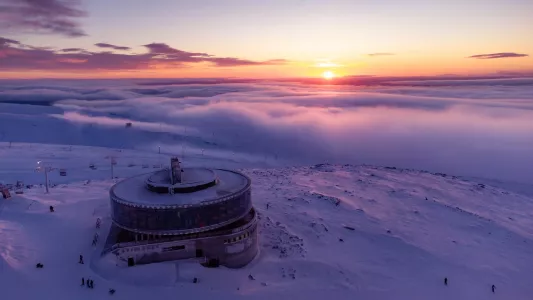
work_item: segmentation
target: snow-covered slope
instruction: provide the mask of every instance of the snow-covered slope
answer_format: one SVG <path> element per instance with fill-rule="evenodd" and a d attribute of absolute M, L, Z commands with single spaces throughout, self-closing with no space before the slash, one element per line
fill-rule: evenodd
<path fill-rule="evenodd" d="M 55 170 L 51 174 L 51 181 L 57 184 L 47 195 L 39 185 L 24 190 L 24 194 L 0 202 L 0 291 L 1 299 L 133 299 L 235 299 L 239 298 L 268 299 L 530 299 L 533 289 L 530 281 L 533 273 L 533 198 L 526 193 L 447 175 L 383 167 L 318 165 L 309 167 L 243 169 L 252 179 L 253 201 L 260 215 L 260 254 L 254 262 L 241 270 L 205 269 L 195 263 L 164 263 L 122 269 L 97 258 L 98 249 L 91 246 L 96 218 L 102 218 L 101 237 L 109 224 L 108 189 L 117 179 L 111 180 L 106 155 L 119 155 L 115 176 L 124 177 L 148 171 L 141 166 L 166 161 L 165 156 L 153 153 L 97 148 L 27 144 L 10 147 L 3 143 L 0 152 L 0 180 L 6 183 L 23 180 L 25 184 L 39 184 L 44 176 L 33 171 L 37 160 L 68 170 L 68 176 L 60 177 Z M 206 164 L 235 168 L 247 165 L 225 159 L 198 157 L 189 158 L 188 164 Z M 95 290 L 80 287 L 82 277 L 94 279 Z M 77 264 L 79 253 L 86 257 L 86 265 Z M 97 171 L 87 168 L 91 162 L 98 166 Z M 116 289 L 116 295 L 107 295 L 108 288 Z M 54 214 L 47 211 L 50 204 L 56 208 Z M 45 265 L 43 269 L 34 268 L 39 261 Z M 491 293 L 491 284 L 496 285 L 496 294 Z M 192 277 L 199 277 L 199 283 L 193 284 Z M 447 287 L 442 283 L 445 277 L 449 280 Z"/>

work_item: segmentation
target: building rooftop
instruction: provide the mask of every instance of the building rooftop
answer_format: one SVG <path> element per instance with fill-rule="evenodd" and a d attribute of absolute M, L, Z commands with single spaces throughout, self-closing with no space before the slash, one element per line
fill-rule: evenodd
<path fill-rule="evenodd" d="M 246 189 L 250 184 L 250 179 L 244 175 L 240 173 L 228 170 L 197 168 L 183 168 L 182 178 L 182 182 L 174 185 L 170 185 L 168 180 L 169 176 L 169 170 L 163 170 L 153 173 L 145 174 L 126 179 L 118 183 L 110 189 L 113 200 L 127 205 L 143 207 L 183 207 L 201 205 L 221 201 L 226 196 L 238 193 Z M 157 193 L 152 191 L 147 188 L 147 183 L 155 183 L 158 185 L 175 186 L 193 186 L 214 180 L 216 180 L 216 184 L 194 192 L 169 194 L 170 193 Z"/>

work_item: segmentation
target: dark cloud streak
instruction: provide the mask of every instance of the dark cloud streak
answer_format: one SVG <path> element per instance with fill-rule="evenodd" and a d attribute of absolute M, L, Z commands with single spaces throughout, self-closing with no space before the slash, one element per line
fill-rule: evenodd
<path fill-rule="evenodd" d="M 146 47 L 149 51 L 149 52 L 153 54 L 164 55 L 170 55 L 167 57 L 209 57 L 211 56 L 205 53 L 200 53 L 188 52 L 176 49 L 173 48 L 166 44 L 162 43 L 153 43 L 144 45 L 142 46 Z"/>
<path fill-rule="evenodd" d="M 0 46 L 6 45 L 9 44 L 20 45 L 20 42 L 15 40 L 4 38 L 0 37 Z"/>
<path fill-rule="evenodd" d="M 503 52 L 501 53 L 481 54 L 469 56 L 468 58 L 483 59 L 494 59 L 507 58 L 511 58 L 526 57 L 530 55 L 526 54 L 523 54 L 511 52 Z"/>
<path fill-rule="evenodd" d="M 101 48 L 110 48 L 116 50 L 129 50 L 132 48 L 123 46 L 118 46 L 106 43 L 98 43 L 94 45 Z"/>
<path fill-rule="evenodd" d="M 79 48 L 64 48 L 66 49 L 62 49 L 59 51 L 64 52 L 83 52 L 86 50 Z"/>
<path fill-rule="evenodd" d="M 396 54 L 392 53 L 387 53 L 384 52 L 380 53 L 374 53 L 366 54 L 371 57 L 386 56 L 392 56 Z"/>
<path fill-rule="evenodd" d="M 228 66 L 241 66 L 264 65 L 275 65 L 284 64 L 288 62 L 287 60 L 279 59 L 269 60 L 261 62 L 246 60 L 235 58 L 210 58 L 206 60 L 209 61 L 213 63 L 217 66 L 225 67 Z"/>

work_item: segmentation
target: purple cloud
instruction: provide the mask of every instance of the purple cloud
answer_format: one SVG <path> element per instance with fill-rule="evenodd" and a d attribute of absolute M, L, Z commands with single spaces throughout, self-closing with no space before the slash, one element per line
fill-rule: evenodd
<path fill-rule="evenodd" d="M 259 61 L 254 61 L 246 60 L 235 58 L 210 58 L 206 60 L 210 62 L 211 62 L 217 66 L 224 67 L 241 66 L 264 65 L 276 65 L 283 64 L 287 63 L 287 60 L 281 59 L 277 59 L 265 61 L 257 62 Z"/>
<path fill-rule="evenodd" d="M 69 48 L 58 50 L 47 48 L 39 48 L 26 45 L 14 40 L 0 38 L 0 70 L 99 70 L 126 70 L 149 69 L 154 67 L 163 68 L 174 68 L 183 67 L 187 64 L 194 63 L 207 62 L 219 67 L 282 64 L 287 61 L 279 59 L 264 61 L 254 61 L 235 58 L 220 58 L 204 53 L 189 52 L 176 49 L 161 43 L 154 43 L 146 45 L 148 52 L 140 54 L 121 54 L 110 52 L 93 52 L 78 48 Z"/>
<path fill-rule="evenodd" d="M 75 19 L 86 16 L 85 12 L 77 8 L 80 0 L 1 0 L 0 9 L 0 30 L 10 32 L 38 32 L 50 34 L 57 34 L 69 37 L 78 37 L 87 35 Z"/>
<path fill-rule="evenodd" d="M 19 44 L 21 43 L 15 40 L 4 38 L 0 37 L 0 46 L 10 44 Z"/>
<path fill-rule="evenodd" d="M 481 54 L 469 56 L 468 58 L 483 59 L 494 59 L 503 58 L 522 57 L 526 57 L 530 55 L 526 54 L 523 54 L 511 52 L 503 52 L 501 53 Z"/>
<path fill-rule="evenodd" d="M 188 52 L 172 48 L 166 44 L 162 43 L 150 43 L 152 44 L 142 45 L 147 48 L 151 54 L 163 56 L 167 58 L 184 58 L 182 59 L 195 57 L 197 58 L 200 57 L 210 57 L 211 55 L 204 53 L 200 53 Z"/>
<path fill-rule="evenodd" d="M 287 61 L 283 59 L 277 59 L 265 61 L 255 61 L 236 58 L 228 57 L 215 57 L 212 55 L 206 53 L 190 52 L 175 49 L 163 43 L 152 43 L 150 44 L 144 45 L 155 58 L 170 61 L 176 61 L 182 63 L 207 62 L 213 63 L 214 65 L 222 67 L 247 66 L 258 65 L 273 65 L 286 63 Z"/>
<path fill-rule="evenodd" d="M 106 43 L 98 43 L 94 45 L 101 48 L 110 48 L 116 50 L 129 50 L 132 48 L 123 46 L 118 46 Z"/>
<path fill-rule="evenodd" d="M 378 53 L 374 53 L 366 54 L 371 57 L 384 56 L 392 56 L 396 54 L 392 53 L 389 53 L 382 52 Z"/>

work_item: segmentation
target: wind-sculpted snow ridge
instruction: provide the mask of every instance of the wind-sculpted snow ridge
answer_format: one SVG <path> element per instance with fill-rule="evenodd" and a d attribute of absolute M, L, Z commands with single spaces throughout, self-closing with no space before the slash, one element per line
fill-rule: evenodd
<path fill-rule="evenodd" d="M 42 145 L 29 151 L 20 151 L 20 157 L 33 161 L 38 156 L 73 165 L 66 177 L 51 177 L 55 184 L 47 195 L 38 183 L 43 175 L 28 168 L 17 168 L 3 149 L 0 164 L 10 166 L 7 170 L 0 170 L 0 182 L 9 183 L 15 179 L 28 183 L 23 194 L 0 202 L 0 279 L 3 299 L 105 299 L 109 287 L 117 290 L 112 299 L 135 299 L 146 297 L 157 299 L 181 297 L 199 299 L 443 299 L 529 299 L 533 292 L 530 280 L 533 274 L 533 198 L 524 193 L 489 184 L 446 174 L 386 167 L 323 164 L 309 167 L 263 168 L 242 169 L 252 180 L 252 198 L 260 219 L 259 229 L 260 253 L 251 264 L 241 269 L 206 269 L 194 262 L 163 263 L 131 268 L 117 267 L 109 256 L 100 257 L 101 244 L 93 249 L 91 242 L 94 233 L 99 232 L 103 244 L 109 223 L 108 189 L 117 179 L 104 179 L 110 175 L 103 158 L 96 171 L 84 166 L 76 168 L 79 159 L 85 157 L 88 161 L 112 150 L 92 148 L 61 151 L 51 146 Z M 140 162 L 128 168 L 127 163 L 137 158 L 158 160 L 157 155 L 124 151 L 118 161 L 116 175 L 123 178 L 146 171 Z M 94 279 L 95 289 L 80 287 L 82 277 Z M 101 229 L 94 228 L 97 217 L 103 221 Z M 84 265 L 78 264 L 79 253 L 87 259 Z M 34 267 L 37 263 L 45 265 L 41 270 Z M 49 205 L 54 205 L 55 212 L 49 213 Z M 490 286 L 494 284 L 497 289 L 493 295 Z M 446 276 L 448 280 L 447 286 L 442 282 Z M 192 283 L 195 276 L 199 283 Z"/>

